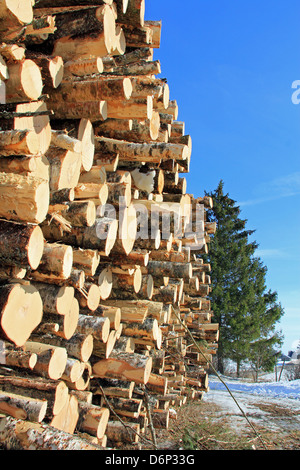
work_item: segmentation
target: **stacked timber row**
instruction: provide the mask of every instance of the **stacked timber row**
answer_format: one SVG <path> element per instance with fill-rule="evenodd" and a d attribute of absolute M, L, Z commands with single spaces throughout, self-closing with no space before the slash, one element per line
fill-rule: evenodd
<path fill-rule="evenodd" d="M 205 209 L 213 204 L 209 197 L 195 198 L 187 192 L 186 176 L 191 159 L 191 137 L 185 134 L 185 124 L 178 120 L 178 102 L 171 100 L 167 80 L 158 77 L 161 73 L 160 61 L 154 59 L 154 52 L 160 45 L 161 21 L 146 21 L 144 0 L 63 0 L 17 1 L 0 0 L 0 73 L 1 77 L 0 136 L 0 364 L 0 444 L 8 449 L 87 449 L 122 448 L 129 444 L 141 445 L 143 436 L 149 437 L 149 426 L 168 428 L 170 418 L 176 418 L 176 408 L 190 399 L 199 399 L 208 388 L 208 364 L 217 347 L 219 325 L 214 323 L 210 303 L 210 267 L 201 256 L 207 252 L 210 237 L 217 227 L 205 221 Z M 188 329 L 201 349 L 192 341 Z"/>

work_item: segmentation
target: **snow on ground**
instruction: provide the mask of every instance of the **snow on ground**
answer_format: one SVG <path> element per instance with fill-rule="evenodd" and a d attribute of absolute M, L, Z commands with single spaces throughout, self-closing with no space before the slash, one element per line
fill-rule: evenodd
<path fill-rule="evenodd" d="M 250 419 L 252 423 L 267 427 L 271 431 L 283 432 L 300 431 L 300 380 L 289 381 L 255 383 L 247 382 L 222 376 L 222 380 L 225 382 L 234 398 L 234 400 L 230 394 L 218 377 L 214 376 L 210 376 L 209 381 L 209 391 L 203 395 L 203 401 L 212 403 L 218 406 L 219 410 L 215 415 L 216 420 L 226 417 L 234 428 L 241 431 L 245 429 L 246 421 L 244 414 Z"/>

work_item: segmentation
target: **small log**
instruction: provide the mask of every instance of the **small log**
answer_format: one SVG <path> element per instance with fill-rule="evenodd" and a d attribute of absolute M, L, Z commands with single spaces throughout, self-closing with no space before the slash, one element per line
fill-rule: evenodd
<path fill-rule="evenodd" d="M 82 249 L 73 249 L 73 266 L 84 271 L 87 276 L 94 276 L 95 273 L 100 261 L 100 256 L 97 250 Z"/>
<path fill-rule="evenodd" d="M 49 378 L 54 380 L 58 380 L 62 375 L 65 369 L 66 364 L 67 360 L 67 352 L 65 348 L 36 342 L 34 341 L 27 341 L 24 345 L 24 350 L 32 352 L 37 355 L 37 362 L 33 370 L 33 372 L 44 377 Z"/>
<path fill-rule="evenodd" d="M 128 443 L 129 444 L 136 443 L 139 441 L 140 425 L 139 423 L 130 423 L 130 427 L 124 427 L 124 424 L 118 421 L 108 421 L 106 432 L 107 437 L 109 441 L 116 442 Z"/>
<path fill-rule="evenodd" d="M 61 279 L 67 279 L 70 275 L 72 267 L 73 261 L 73 250 L 71 246 L 57 243 L 49 243 L 45 242 L 43 254 L 39 265 L 37 270 L 31 272 L 31 276 L 36 280 L 40 281 L 43 277 L 43 275 L 50 277 L 58 277 Z"/>

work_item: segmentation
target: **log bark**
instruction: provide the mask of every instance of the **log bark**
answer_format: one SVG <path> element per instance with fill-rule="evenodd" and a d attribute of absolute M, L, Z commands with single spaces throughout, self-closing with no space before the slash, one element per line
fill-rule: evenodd
<path fill-rule="evenodd" d="M 110 323 L 109 319 L 105 317 L 91 316 L 80 314 L 78 324 L 77 330 L 79 334 L 87 335 L 91 334 L 94 338 L 99 340 L 105 343 L 108 339 L 109 334 L 110 330 Z"/>
<path fill-rule="evenodd" d="M 13 418 L 3 418 L 0 422 L 0 441 L 7 450 L 52 450 L 101 450 L 101 447 L 92 444 L 83 439 L 52 427 L 46 424 L 34 423 L 29 422 L 29 421 L 17 420 Z"/>
<path fill-rule="evenodd" d="M 45 313 L 56 314 L 64 316 L 69 312 L 71 308 L 74 295 L 74 288 L 71 286 L 59 286 L 52 284 L 43 283 L 37 282 L 32 282 L 32 285 L 38 290 L 42 300 L 43 304 L 43 310 Z"/>
<path fill-rule="evenodd" d="M 1 375 L 0 380 L 1 390 L 4 391 L 30 397 L 36 399 L 43 399 L 47 401 L 47 407 L 46 416 L 49 417 L 58 414 L 64 406 L 68 397 L 68 389 L 66 385 L 62 380 L 58 381 L 54 380 L 46 379 L 37 376 L 31 377 L 23 377 L 16 375 L 11 376 Z"/>
<path fill-rule="evenodd" d="M 26 225 L 2 220 L 0 223 L 0 259 L 3 264 L 7 265 L 23 267 L 27 269 L 35 269 L 39 266 L 42 256 L 44 248 L 44 240 L 42 231 L 40 227 L 36 225 Z"/>
<path fill-rule="evenodd" d="M 106 359 L 96 362 L 93 366 L 93 372 L 95 376 L 103 378 L 114 378 L 122 380 L 128 380 L 143 384 L 147 383 L 152 366 L 152 359 L 153 358 L 134 353 L 119 353 L 117 357 L 112 356 Z"/>
<path fill-rule="evenodd" d="M 30 336 L 33 330 L 38 326 L 42 319 L 43 307 L 41 298 L 36 288 L 31 285 L 23 285 L 16 283 L 11 284 L 7 284 L 0 287 L 1 300 L 0 305 L 0 314 L 1 318 L 0 323 L 0 333 L 1 337 L 13 342 L 17 346 L 23 346 Z"/>
<path fill-rule="evenodd" d="M 45 400 L 34 399 L 30 397 L 25 397 L 15 393 L 7 392 L 0 390 L 0 412 L 18 419 L 28 420 L 32 422 L 42 422 L 46 414 L 47 406 L 47 401 Z"/>

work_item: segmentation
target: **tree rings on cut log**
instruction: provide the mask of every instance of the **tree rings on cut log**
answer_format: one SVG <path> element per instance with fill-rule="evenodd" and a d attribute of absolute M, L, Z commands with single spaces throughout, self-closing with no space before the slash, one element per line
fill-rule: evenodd
<path fill-rule="evenodd" d="M 0 313 L 1 317 L 0 322 L 1 327 L 0 332 L 1 336 L 13 342 L 18 347 L 23 346 L 28 339 L 34 329 L 38 326 L 41 321 L 43 312 L 43 304 L 39 292 L 33 285 L 9 284 L 0 287 Z"/>
<path fill-rule="evenodd" d="M 17 103 L 21 101 L 36 100 L 41 96 L 43 87 L 43 82 L 40 69 L 34 61 L 30 59 L 26 59 L 19 62 L 13 63 L 8 65 L 9 79 L 6 84 L 6 103 Z"/>

